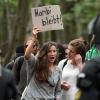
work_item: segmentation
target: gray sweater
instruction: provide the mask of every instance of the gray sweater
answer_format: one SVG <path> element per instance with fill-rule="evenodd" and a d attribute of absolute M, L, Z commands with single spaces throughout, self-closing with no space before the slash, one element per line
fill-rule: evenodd
<path fill-rule="evenodd" d="M 25 62 L 28 64 L 27 72 L 28 80 L 30 80 L 29 84 L 24 91 L 22 95 L 21 99 L 30 100 L 54 100 L 56 98 L 60 98 L 61 88 L 61 73 L 60 69 L 56 66 L 54 67 L 56 67 L 54 71 L 50 73 L 48 78 L 48 82 L 41 83 L 34 78 L 34 71 L 36 66 L 35 65 L 37 60 L 36 59 L 33 55 L 28 61 Z"/>

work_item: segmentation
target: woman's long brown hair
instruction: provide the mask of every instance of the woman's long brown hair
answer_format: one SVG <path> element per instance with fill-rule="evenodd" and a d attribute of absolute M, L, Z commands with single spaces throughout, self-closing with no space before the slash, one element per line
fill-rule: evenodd
<path fill-rule="evenodd" d="M 47 55 L 51 46 L 54 45 L 57 49 L 57 47 L 56 43 L 51 41 L 52 42 L 49 42 L 43 45 L 43 47 L 41 48 L 39 53 L 37 62 L 36 67 L 35 76 L 36 80 L 41 81 L 39 82 L 44 82 L 48 81 L 49 72 L 50 72 L 48 65 L 48 60 Z M 54 63 L 54 66 L 57 62 L 57 58 Z"/>

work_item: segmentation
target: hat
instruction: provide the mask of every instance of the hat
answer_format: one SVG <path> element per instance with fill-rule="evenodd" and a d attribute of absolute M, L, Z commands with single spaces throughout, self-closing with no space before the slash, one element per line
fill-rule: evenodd
<path fill-rule="evenodd" d="M 16 48 L 16 57 L 23 56 L 24 54 L 24 45 L 18 45 Z"/>

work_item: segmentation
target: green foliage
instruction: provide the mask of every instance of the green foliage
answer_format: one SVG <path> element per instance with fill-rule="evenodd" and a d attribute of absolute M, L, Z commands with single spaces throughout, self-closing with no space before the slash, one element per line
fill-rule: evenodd
<path fill-rule="evenodd" d="M 48 5 L 48 4 L 52 5 L 55 4 L 59 4 L 60 0 L 41 0 L 42 4 L 44 5 Z"/>
<path fill-rule="evenodd" d="M 40 0 L 41 4 L 41 5 L 45 6 L 43 5 L 56 5 L 56 4 L 61 6 L 62 9 L 63 7 L 64 13 L 63 11 L 60 12 L 63 12 L 62 14 L 64 25 L 64 32 L 57 37 L 65 37 L 62 39 L 58 39 L 59 41 L 62 40 L 64 41 L 69 40 L 73 38 L 75 35 L 77 38 L 77 35 L 82 33 L 86 30 L 88 23 L 90 22 L 92 18 L 96 16 L 97 13 L 100 9 L 100 0 Z M 18 1 L 21 1 L 19 0 L 0 0 L 0 21 L 1 19 L 0 26 L 0 38 L 5 36 L 4 35 L 4 34 L 2 30 L 2 27 L 4 27 L 2 23 L 1 24 L 2 20 L 6 20 L 2 17 L 5 16 L 2 14 L 5 14 L 4 9 L 6 6 L 8 11 L 8 12 L 10 16 L 10 18 L 8 19 L 11 24 L 13 23 L 14 17 L 16 14 L 16 10 L 18 6 Z M 45 37 L 43 41 L 47 40 L 48 38 L 50 41 L 51 36 L 51 32 L 50 35 L 45 34 L 47 35 L 43 36 Z M 31 5 L 32 5 L 31 0 L 29 0 L 30 4 Z M 67 33 L 71 35 L 67 35 L 64 33 Z M 5 41 L 1 41 L 2 43 Z M 30 7 L 31 9 L 31 6 Z M 11 21 L 13 22 L 10 22 Z M 4 24 L 5 26 L 5 23 Z M 60 36 L 61 35 L 63 36 Z"/>
<path fill-rule="evenodd" d="M 16 9 L 18 4 L 18 0 L 9 0 L 8 4 L 10 13 L 13 14 L 17 13 L 16 12 Z"/>

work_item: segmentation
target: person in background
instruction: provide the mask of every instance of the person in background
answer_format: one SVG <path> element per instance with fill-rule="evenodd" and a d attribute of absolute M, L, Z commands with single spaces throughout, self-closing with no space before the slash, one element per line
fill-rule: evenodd
<path fill-rule="evenodd" d="M 5 65 L 5 69 L 6 68 L 10 70 L 12 70 L 14 65 L 14 63 L 16 59 L 17 58 L 24 55 L 24 45 L 18 45 L 16 48 L 15 56 L 9 63 Z"/>
<path fill-rule="evenodd" d="M 59 43 L 57 44 L 58 48 L 59 56 L 58 61 L 60 61 L 65 58 L 65 50 L 63 45 Z"/>
<path fill-rule="evenodd" d="M 36 39 L 31 52 L 33 54 L 36 56 L 38 54 L 39 48 L 40 48 L 38 39 Z M 24 43 L 25 51 L 26 49 L 28 46 L 28 45 L 32 40 L 31 36 L 30 38 L 26 39 L 25 44 Z"/>
<path fill-rule="evenodd" d="M 81 60 L 77 61 L 78 64 L 79 62 L 82 67 L 82 71 L 81 72 L 78 76 L 77 83 L 77 87 L 78 87 L 80 91 L 78 95 L 77 96 L 77 100 L 90 100 L 88 99 L 93 100 L 99 100 L 100 98 L 100 57 L 96 57 L 96 58 L 91 59 L 85 62 L 85 63 L 83 66 Z"/>
<path fill-rule="evenodd" d="M 34 42 L 36 38 L 37 33 L 41 31 L 37 28 L 33 28 L 33 39 L 30 43 L 26 49 L 24 57 L 25 57 L 25 60 L 28 65 L 28 70 L 27 70 L 29 75 L 27 76 L 31 76 L 29 80 L 30 80 L 29 84 L 28 85 L 25 89 L 22 95 L 21 100 L 25 99 L 26 100 L 37 100 L 35 99 L 40 100 L 60 100 L 61 86 L 61 72 L 57 66 L 58 54 L 57 48 L 57 44 L 54 42 L 50 42 L 43 44 L 43 45 L 40 50 L 37 56 L 37 57 L 31 54 L 31 50 L 34 44 Z"/>
<path fill-rule="evenodd" d="M 100 56 L 100 14 L 98 14 L 89 24 L 89 37 L 90 45 L 90 49 L 86 54 L 86 60 L 91 60 L 89 59 L 95 58 L 99 56 Z"/>
<path fill-rule="evenodd" d="M 68 44 L 64 44 L 63 47 L 64 45 L 65 53 L 65 58 L 67 58 L 67 54 Z"/>
<path fill-rule="evenodd" d="M 7 69 L 1 66 L 1 62 L 0 63 L 0 100 L 17 100 L 18 92 L 16 88 L 15 80 L 13 75 L 10 70 Z M 0 54 L 0 56 L 1 56 L 1 55 Z M 1 58 L 0 60 L 1 61 Z"/>
<path fill-rule="evenodd" d="M 75 99 L 75 95 L 77 91 L 78 90 L 76 85 L 77 79 L 77 77 L 80 72 L 81 68 L 76 62 L 81 56 L 82 58 L 82 64 L 84 64 L 85 58 L 86 49 L 84 44 L 82 40 L 78 39 L 73 39 L 75 40 L 70 41 L 68 45 L 67 51 L 67 55 L 68 61 L 67 59 L 67 64 L 63 67 L 64 62 L 66 59 L 63 60 L 59 62 L 58 66 L 62 71 L 62 82 L 61 86 L 62 90 L 62 95 L 61 100 L 73 100 Z"/>
<path fill-rule="evenodd" d="M 100 98 L 100 65 L 99 67 L 100 63 L 100 15 L 97 15 L 89 24 L 89 37 L 90 45 L 90 49 L 86 54 L 86 60 L 88 61 L 86 61 L 84 66 L 83 67 L 82 72 L 78 75 L 77 86 L 80 90 L 80 95 L 79 95 L 77 100 L 89 100 L 87 99 L 95 100 L 99 100 Z"/>
<path fill-rule="evenodd" d="M 15 60 L 13 69 L 12 70 L 14 74 L 16 80 L 16 84 L 20 94 L 21 95 L 23 91 L 29 82 L 27 78 L 27 65 L 24 61 L 24 56 L 21 56 L 19 57 Z M 31 50 L 31 53 L 35 55 L 36 57 L 39 50 L 39 44 L 38 40 L 35 40 L 33 47 Z M 28 38 L 25 42 L 24 47 L 24 52 L 32 40 L 32 38 Z"/>

